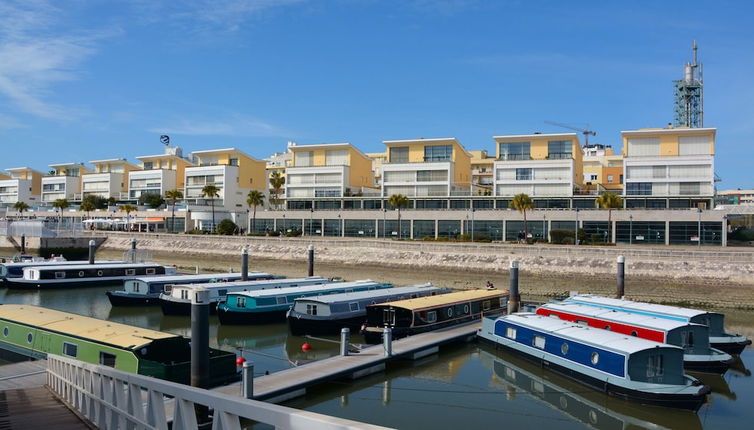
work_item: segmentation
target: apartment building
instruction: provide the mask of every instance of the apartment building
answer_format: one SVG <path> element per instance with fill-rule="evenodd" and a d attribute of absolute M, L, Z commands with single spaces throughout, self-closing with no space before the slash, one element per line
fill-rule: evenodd
<path fill-rule="evenodd" d="M 79 200 L 81 195 L 82 187 L 81 176 L 91 172 L 83 163 L 62 163 L 49 165 L 52 170 L 49 175 L 43 177 L 41 181 L 42 186 L 41 193 L 41 200 L 45 203 L 51 203 L 59 199 L 74 200 Z"/>
<path fill-rule="evenodd" d="M 372 166 L 372 160 L 349 143 L 336 143 L 332 144 L 298 145 L 290 148 L 292 152 L 292 160 L 290 165 L 286 170 L 285 199 L 321 197 L 338 197 L 363 195 L 365 191 L 376 190 L 373 177 Z"/>
<path fill-rule="evenodd" d="M 471 164 L 471 177 L 472 195 L 492 195 L 494 184 L 494 167 L 495 157 L 488 154 L 487 150 L 473 150 L 468 152 L 472 153 Z"/>
<path fill-rule="evenodd" d="M 375 186 L 381 187 L 382 168 L 383 164 L 386 164 L 388 159 L 388 155 L 387 151 L 381 152 L 366 153 L 366 156 L 372 160 L 372 170 Z"/>
<path fill-rule="evenodd" d="M 613 148 L 609 145 L 594 144 L 582 147 L 583 157 L 583 183 L 586 190 L 594 191 L 598 192 L 607 191 L 622 193 L 623 183 L 623 158 L 622 154 L 615 154 Z"/>
<path fill-rule="evenodd" d="M 577 133 L 534 134 L 493 136 L 497 146 L 497 159 L 494 163 L 494 192 L 496 196 L 512 197 L 522 192 L 533 198 L 569 198 L 583 189 L 582 154 Z"/>
<path fill-rule="evenodd" d="M 382 165 L 382 197 L 388 197 L 394 194 L 400 194 L 413 197 L 467 196 L 471 194 L 471 161 L 472 155 L 454 138 L 441 138 L 383 141 L 387 148 L 388 156 L 387 162 Z"/>
<path fill-rule="evenodd" d="M 191 203 L 199 205 L 209 205 L 209 199 L 201 195 L 203 187 L 210 184 L 215 185 L 219 190 L 219 197 L 214 199 L 212 205 L 229 210 L 246 207 L 247 193 L 253 189 L 267 193 L 268 181 L 266 174 L 266 163 L 250 156 L 235 148 L 227 148 L 223 149 L 198 151 L 190 153 L 190 158 L 195 166 L 185 167 L 185 187 L 184 198 Z"/>
<path fill-rule="evenodd" d="M 672 208 L 686 208 L 691 207 L 710 208 L 713 202 L 715 177 L 714 172 L 714 149 L 716 128 L 683 128 L 653 128 L 622 131 L 625 178 L 624 195 L 627 207 Z"/>
<path fill-rule="evenodd" d="M 725 205 L 754 205 L 754 189 L 739 189 L 735 190 L 727 190 L 717 191 L 716 196 L 716 204 Z"/>
<path fill-rule="evenodd" d="M 125 159 L 119 158 L 117 159 L 112 159 L 89 161 L 94 167 L 94 172 L 88 173 L 82 175 L 82 198 L 88 195 L 93 195 L 107 199 L 112 197 L 118 200 L 128 200 L 128 186 L 127 182 L 129 171 L 138 170 L 137 166 L 130 163 Z"/>
<path fill-rule="evenodd" d="M 15 204 L 17 202 L 22 202 L 31 205 L 39 202 L 41 191 L 41 181 L 43 174 L 35 170 L 28 167 L 21 167 L 17 168 L 5 169 L 10 174 L 7 179 L 0 180 L 0 204 L 8 206 Z"/>
<path fill-rule="evenodd" d="M 185 186 L 185 169 L 194 165 L 180 155 L 182 155 L 180 148 L 168 147 L 164 154 L 136 157 L 141 163 L 141 170 L 133 170 L 129 172 L 128 181 L 128 196 L 130 200 L 138 200 L 142 194 L 155 194 L 164 196 L 166 191 L 175 190 L 183 190 Z"/>

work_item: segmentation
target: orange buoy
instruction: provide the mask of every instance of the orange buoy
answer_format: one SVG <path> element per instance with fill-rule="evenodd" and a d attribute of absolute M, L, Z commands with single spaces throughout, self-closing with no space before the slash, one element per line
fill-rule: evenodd
<path fill-rule="evenodd" d="M 309 351 L 311 349 L 311 345 L 308 343 L 304 343 L 301 348 L 303 352 L 304 351 Z"/>
<path fill-rule="evenodd" d="M 243 366 L 243 365 L 246 361 L 247 360 L 243 357 L 237 357 L 236 361 L 236 365 L 239 366 Z"/>

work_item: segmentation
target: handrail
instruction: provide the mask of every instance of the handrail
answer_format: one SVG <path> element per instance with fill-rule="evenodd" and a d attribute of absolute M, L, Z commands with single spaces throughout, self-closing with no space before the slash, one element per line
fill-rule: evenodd
<path fill-rule="evenodd" d="M 278 429 L 385 429 L 382 427 L 353 421 L 206 390 L 141 375 L 124 372 L 107 367 L 83 362 L 70 358 L 48 354 L 48 385 L 69 407 L 75 409 L 100 428 L 126 428 L 167 430 L 169 418 L 174 430 L 199 429 L 194 406 L 203 406 L 213 411 L 213 429 L 241 429 L 241 419 L 252 420 L 271 425 Z M 172 401 L 173 416 L 169 417 L 166 406 L 167 401 Z"/>

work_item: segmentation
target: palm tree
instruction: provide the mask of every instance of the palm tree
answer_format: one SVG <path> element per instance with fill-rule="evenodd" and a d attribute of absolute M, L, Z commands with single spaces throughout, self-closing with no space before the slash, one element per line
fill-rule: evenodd
<path fill-rule="evenodd" d="M 270 199 L 270 202 L 276 206 L 279 205 L 280 201 L 279 195 L 285 182 L 285 177 L 283 177 L 279 171 L 274 171 L 270 176 L 269 182 L 271 187 L 272 194 L 274 197 Z"/>
<path fill-rule="evenodd" d="M 58 199 L 53 202 L 52 206 L 58 210 L 59 212 L 59 220 L 58 225 L 59 227 L 61 223 L 62 225 L 63 211 L 70 206 L 69 202 L 65 199 Z"/>
<path fill-rule="evenodd" d="M 213 184 L 208 184 L 203 187 L 201 193 L 202 197 L 208 198 L 210 200 L 212 211 L 212 221 L 213 219 L 212 227 L 212 231 L 215 232 L 215 222 L 214 199 L 219 197 L 219 193 L 220 189 Z"/>
<path fill-rule="evenodd" d="M 253 207 L 253 214 L 251 230 L 252 233 L 255 232 L 255 224 L 256 210 L 257 206 L 264 204 L 265 195 L 261 192 L 257 190 L 252 190 L 248 193 L 246 202 L 249 207 Z"/>
<path fill-rule="evenodd" d="M 608 237 L 609 242 L 612 242 L 611 226 L 612 224 L 611 219 L 611 215 L 612 209 L 618 209 L 623 207 L 623 202 L 622 198 L 618 195 L 612 192 L 608 192 L 601 195 L 595 200 L 597 206 L 603 209 L 608 209 Z"/>
<path fill-rule="evenodd" d="M 87 216 L 88 219 L 89 217 L 89 212 L 95 210 L 96 208 L 95 204 L 90 200 L 92 199 L 85 199 L 81 202 L 79 210 L 82 211 L 86 212 Z"/>
<path fill-rule="evenodd" d="M 407 206 L 409 202 L 407 196 L 400 194 L 394 194 L 389 197 L 388 202 L 393 207 L 397 208 L 398 212 L 398 233 L 399 239 L 402 239 L 401 220 L 401 207 Z"/>
<path fill-rule="evenodd" d="M 524 222 L 524 240 L 528 239 L 528 227 L 526 215 L 526 211 L 534 207 L 532 200 L 526 193 L 521 193 L 514 196 L 511 202 L 511 206 L 516 209 L 523 214 Z"/>
<path fill-rule="evenodd" d="M 175 189 L 171 190 L 165 192 L 165 197 L 171 201 L 172 208 L 171 223 L 171 232 L 175 232 L 174 224 L 175 220 L 175 207 L 177 200 L 182 199 L 184 194 L 179 190 Z"/>
<path fill-rule="evenodd" d="M 29 209 L 29 205 L 26 203 L 22 201 L 17 201 L 13 206 L 14 209 L 18 211 L 20 215 L 22 215 L 24 211 Z"/>
<path fill-rule="evenodd" d="M 130 204 L 125 204 L 118 207 L 120 211 L 122 211 L 126 212 L 127 221 L 126 228 L 127 231 L 130 231 L 129 221 L 130 219 L 130 213 L 138 210 L 138 207 L 134 205 Z"/>

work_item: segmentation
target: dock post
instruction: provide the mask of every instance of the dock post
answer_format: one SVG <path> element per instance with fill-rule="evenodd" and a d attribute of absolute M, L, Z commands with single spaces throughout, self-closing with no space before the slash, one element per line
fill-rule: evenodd
<path fill-rule="evenodd" d="M 244 361 L 242 369 L 242 380 L 241 384 L 242 388 L 242 396 L 247 399 L 253 399 L 253 378 L 254 366 L 253 362 L 249 361 Z"/>
<path fill-rule="evenodd" d="M 22 234 L 21 239 L 21 254 L 26 254 L 26 238 L 25 234 Z"/>
<path fill-rule="evenodd" d="M 510 286 L 509 291 L 508 310 L 508 314 L 514 313 L 519 311 L 520 304 L 519 283 L 519 262 L 516 260 L 510 260 Z"/>
<path fill-rule="evenodd" d="M 621 255 L 617 257 L 617 290 L 616 295 L 619 299 L 625 296 L 625 292 L 624 288 L 625 274 L 625 257 Z"/>
<path fill-rule="evenodd" d="M 200 269 L 198 265 L 195 265 L 195 274 L 199 274 L 200 273 Z"/>
<path fill-rule="evenodd" d="M 341 328 L 340 355 L 345 356 L 349 355 L 348 349 L 350 341 L 350 328 Z"/>
<path fill-rule="evenodd" d="M 94 264 L 95 262 L 95 255 L 96 243 L 94 240 L 90 240 L 88 244 L 88 252 L 89 250 L 88 260 L 89 264 Z"/>
<path fill-rule="evenodd" d="M 206 388 L 209 376 L 209 293 L 206 289 L 200 288 L 195 290 L 192 298 L 191 309 L 191 385 L 195 387 Z"/>
<path fill-rule="evenodd" d="M 308 276 L 314 276 L 314 247 L 311 243 L 308 247 L 307 251 L 308 257 Z"/>
<path fill-rule="evenodd" d="M 248 264 L 249 262 L 248 247 L 243 247 L 242 251 L 241 270 L 241 280 L 243 281 L 247 281 L 248 279 Z"/>
<path fill-rule="evenodd" d="M 136 261 L 136 239 L 132 238 L 130 242 L 131 246 L 131 257 L 132 263 L 135 263 Z"/>
<path fill-rule="evenodd" d="M 389 327 L 385 327 L 384 330 L 383 334 L 383 338 L 384 352 L 386 357 L 388 357 L 392 356 L 392 329 Z"/>

